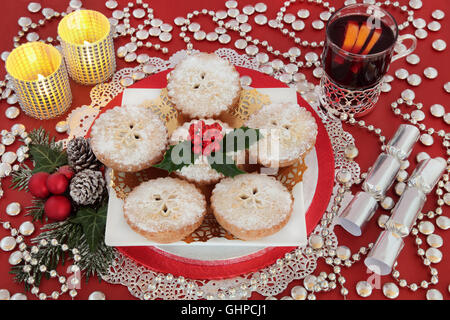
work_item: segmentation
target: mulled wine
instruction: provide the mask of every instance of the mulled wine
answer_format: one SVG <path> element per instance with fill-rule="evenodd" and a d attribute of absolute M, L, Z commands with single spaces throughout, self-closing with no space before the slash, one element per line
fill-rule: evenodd
<path fill-rule="evenodd" d="M 329 78 L 338 85 L 350 89 L 363 89 L 375 86 L 379 82 L 386 72 L 392 59 L 394 45 L 397 39 L 397 29 L 387 25 L 384 21 L 372 15 L 357 13 L 342 16 L 330 21 L 327 27 L 327 40 L 322 56 L 324 69 Z"/>

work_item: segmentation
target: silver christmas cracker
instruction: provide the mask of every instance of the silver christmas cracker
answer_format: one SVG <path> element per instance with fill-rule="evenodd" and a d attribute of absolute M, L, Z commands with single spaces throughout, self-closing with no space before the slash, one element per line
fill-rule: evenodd
<path fill-rule="evenodd" d="M 392 210 L 392 214 L 386 225 L 386 230 L 381 233 L 378 239 L 365 261 L 366 266 L 374 272 L 380 275 L 386 275 L 390 273 L 394 264 L 404 245 L 402 238 L 408 235 L 415 224 L 418 216 L 422 209 L 426 201 L 426 195 L 431 192 L 439 180 L 447 166 L 446 161 L 442 158 L 430 158 L 420 162 L 409 179 L 408 184 L 396 206 Z"/>
<path fill-rule="evenodd" d="M 400 236 L 404 237 L 409 234 L 416 220 L 426 201 L 426 197 L 425 194 L 416 188 L 408 186 L 404 191 L 400 199 L 392 210 L 392 214 L 390 218 L 386 224 L 387 229 L 397 232 Z"/>
<path fill-rule="evenodd" d="M 393 209 L 391 216 L 386 225 L 387 228 L 397 233 L 403 237 L 409 234 L 416 221 L 418 216 L 426 201 L 426 195 L 432 191 L 446 168 L 446 161 L 442 158 L 429 158 L 431 159 L 422 160 L 416 168 L 408 181 L 408 185 L 397 204 Z"/>
<path fill-rule="evenodd" d="M 388 143 L 386 148 L 386 152 L 402 161 L 408 158 L 411 152 L 414 145 L 418 140 L 420 136 L 420 132 L 418 128 L 414 125 L 402 124 Z"/>
<path fill-rule="evenodd" d="M 345 230 L 355 236 L 361 236 L 363 228 L 371 218 L 372 218 L 378 207 L 378 203 L 376 199 L 369 194 L 365 192 L 358 192 L 351 201 L 338 218 L 337 223 L 342 226 Z"/>
<path fill-rule="evenodd" d="M 386 192 L 392 185 L 400 169 L 401 161 L 405 160 L 410 154 L 414 145 L 419 138 L 420 132 L 414 125 L 400 125 L 398 129 L 392 138 L 387 144 L 386 153 L 381 153 L 369 172 L 362 186 L 363 192 L 358 193 L 343 211 L 337 220 L 337 224 L 341 225 L 345 230 L 353 235 L 358 236 L 362 235 L 362 229 L 373 216 L 378 207 L 377 201 L 384 199 Z"/>
<path fill-rule="evenodd" d="M 396 233 L 389 230 L 384 230 L 380 235 L 377 240 L 372 249 L 365 260 L 365 265 L 373 272 L 380 275 L 386 275 L 391 273 L 392 267 L 397 259 L 398 256 L 404 246 L 404 242 L 401 236 Z"/>
<path fill-rule="evenodd" d="M 378 201 L 383 199 L 387 190 L 390 188 L 394 181 L 400 168 L 401 164 L 399 160 L 393 156 L 385 153 L 381 153 L 377 159 L 372 168 L 369 172 L 363 184 L 363 190 L 372 195 Z"/>
<path fill-rule="evenodd" d="M 446 160 L 442 158 L 438 157 L 439 158 L 431 158 L 421 161 L 417 167 L 412 174 L 408 181 L 408 185 L 416 188 L 427 194 L 431 192 L 443 173 L 443 172 L 447 166 Z"/>

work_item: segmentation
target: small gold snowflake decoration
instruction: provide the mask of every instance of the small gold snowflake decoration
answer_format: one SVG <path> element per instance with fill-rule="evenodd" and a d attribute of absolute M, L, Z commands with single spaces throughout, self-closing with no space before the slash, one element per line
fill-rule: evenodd
<path fill-rule="evenodd" d="M 265 105 L 267 105 L 271 103 L 269 96 L 261 93 L 255 89 L 250 89 L 248 90 L 244 89 L 241 93 L 240 99 L 238 105 L 235 107 L 226 115 L 224 120 L 229 123 L 232 127 L 237 128 L 241 127 L 251 115 L 260 109 Z"/>
<path fill-rule="evenodd" d="M 143 107 L 150 108 L 153 112 L 159 116 L 161 120 L 165 123 L 168 130 L 169 135 L 180 125 L 181 121 L 181 116 L 175 108 L 174 104 L 170 100 L 168 96 L 168 92 L 166 88 L 161 90 L 159 98 L 150 101 L 146 101 L 143 103 Z"/>

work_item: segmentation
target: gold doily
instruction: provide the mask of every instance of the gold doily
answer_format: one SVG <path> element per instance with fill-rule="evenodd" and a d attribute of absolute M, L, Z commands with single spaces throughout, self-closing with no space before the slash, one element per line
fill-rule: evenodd
<path fill-rule="evenodd" d="M 232 128 L 240 128 L 249 116 L 270 102 L 270 98 L 254 89 L 249 90 L 242 90 L 241 96 L 238 105 L 229 112 L 221 117 L 221 120 L 226 121 Z M 131 190 L 143 182 L 160 177 L 164 177 L 168 176 L 167 172 L 154 168 L 150 168 L 140 172 L 134 173 L 111 172 L 111 186 L 115 191 L 118 198 L 125 199 Z M 149 108 L 158 115 L 165 123 L 168 128 L 169 134 L 173 132 L 178 126 L 182 125 L 183 121 L 182 117 L 174 107 L 167 94 L 167 89 L 163 89 L 158 99 L 144 102 L 141 106 Z M 198 242 L 206 242 L 211 239 L 219 237 L 231 240 L 235 238 L 220 226 L 212 214 L 209 213 L 200 227 L 183 241 L 187 243 Z M 296 163 L 289 167 L 281 168 L 277 175 L 277 179 L 285 185 L 290 191 L 298 183 L 302 181 L 303 175 L 307 168 L 303 158 L 301 158 Z M 209 194 L 212 189 L 205 191 Z"/>

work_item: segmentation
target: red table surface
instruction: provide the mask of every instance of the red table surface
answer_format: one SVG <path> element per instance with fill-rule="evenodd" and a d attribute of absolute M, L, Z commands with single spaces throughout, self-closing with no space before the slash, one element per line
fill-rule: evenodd
<path fill-rule="evenodd" d="M 424 18 L 427 22 L 432 21 L 431 12 L 436 9 L 444 10 L 446 16 L 442 22 L 442 29 L 437 32 L 429 32 L 428 38 L 418 41 L 418 48 L 415 52 L 421 57 L 421 62 L 414 66 L 407 64 L 405 60 L 397 61 L 392 64 L 389 74 L 402 67 L 422 76 L 422 83 L 419 87 L 413 88 L 416 93 L 416 101 L 425 104 L 423 109 L 427 116 L 425 126 L 448 131 L 448 126 L 440 119 L 432 117 L 428 111 L 431 104 L 440 103 L 446 107 L 446 112 L 450 111 L 447 105 L 449 96 L 443 89 L 443 84 L 449 80 L 450 63 L 447 51 L 439 52 L 432 50 L 431 43 L 437 39 L 444 39 L 450 46 L 449 25 L 450 8 L 446 0 L 423 1 L 423 6 L 414 16 Z M 389 139 L 402 121 L 391 112 L 390 103 L 398 98 L 403 90 L 409 87 L 406 81 L 395 80 L 390 93 L 382 94 L 375 110 L 364 118 L 366 122 L 382 129 L 383 134 Z M 1 20 L 0 52 L 11 51 L 13 43 L 12 39 L 20 28 L 17 23 L 18 17 L 29 16 L 36 20 L 42 18 L 41 14 L 31 14 L 26 9 L 30 0 L 8 0 L 2 2 L 4 13 Z M 205 8 L 209 10 L 221 10 L 225 8 L 224 1 L 212 0 L 197 0 L 183 1 L 179 0 L 169 3 L 162 1 L 147 2 L 154 10 L 154 16 L 174 26 L 173 19 L 178 16 L 185 16 L 189 12 Z M 398 260 L 401 277 L 411 283 L 430 279 L 428 268 L 424 266 L 417 255 L 413 237 L 407 237 L 405 241 L 405 247 Z M 352 134 L 360 151 L 357 160 L 363 173 L 371 166 L 380 152 L 379 143 L 376 138 L 365 130 L 345 125 L 344 128 Z M 335 228 L 340 244 L 348 246 L 353 251 L 376 240 L 381 230 L 376 224 L 377 217 L 386 212 L 379 210 L 362 236 L 358 238 L 349 235 L 339 227 Z M 78 298 L 86 300 L 90 293 L 97 290 L 104 292 L 108 299 L 134 299 L 125 286 L 109 284 L 92 279 L 87 283 L 83 283 Z M 17 217 L 10 217 L 5 214 L 5 206 L 12 201 L 18 201 L 26 208 L 31 202 L 31 195 L 7 189 L 11 178 L 3 180 L 4 197 L 0 201 L 0 219 L 9 221 L 15 226 L 28 219 L 23 214 Z M 40 121 L 29 118 L 23 113 L 15 120 L 6 119 L 3 112 L 8 105 L 3 100 L 0 115 L 0 129 L 9 129 L 15 123 L 23 123 L 28 130 L 42 126 L 60 138 L 66 137 L 55 132 L 54 128 L 56 123 L 66 117 L 47 121 Z M 267 26 L 261 27 L 257 26 L 251 17 L 249 21 L 254 27 L 250 34 L 254 37 L 269 41 L 275 49 L 282 51 L 295 45 L 292 40 Z M 311 10 L 311 16 L 306 20 L 307 28 L 299 34 L 302 39 L 313 41 L 320 41 L 324 39 L 324 30 L 316 31 L 310 25 L 322 10 L 321 6 L 310 4 L 305 1 L 291 5 L 287 12 L 296 13 L 301 7 Z M 372 275 L 361 261 L 349 269 L 342 267 L 342 273 L 346 279 L 346 286 L 349 290 L 348 299 L 359 299 L 354 287 L 358 281 L 366 280 Z M 8 253 L 2 252 L 0 256 L 0 289 L 8 289 L 11 294 L 24 291 L 23 285 L 15 283 L 9 272 Z M 433 287 L 439 289 L 446 300 L 450 298 L 448 288 L 450 280 L 448 255 L 450 251 L 446 246 L 441 248 L 443 255 L 443 260 L 435 266 L 439 272 L 439 283 Z M 416 165 L 415 156 L 418 152 L 425 151 L 433 157 L 444 156 L 444 150 L 437 139 L 432 147 L 425 147 L 418 142 L 409 160 L 411 165 L 407 172 L 411 173 Z M 73 97 L 72 109 L 90 103 L 89 88 L 71 82 Z M 178 35 L 180 28 L 175 26 L 172 32 L 173 38 L 171 42 L 162 45 L 168 47 L 171 54 L 186 47 Z M 111 11 L 104 6 L 105 0 L 84 0 L 84 8 L 98 10 L 111 17 Z M 399 299 L 425 299 L 425 290 L 420 290 L 414 293 L 401 287 Z M 42 7 L 50 7 L 60 12 L 66 9 L 69 1 L 41 0 Z M 56 38 L 57 20 L 53 20 L 38 32 L 42 38 L 49 36 Z M 213 51 L 220 47 L 218 42 L 194 42 L 194 48 L 204 51 Z M 276 13 L 284 1 L 265 1 L 268 5 L 267 15 L 269 19 L 275 18 Z M 438 78 L 430 81 L 423 76 L 423 69 L 430 66 L 435 67 L 439 72 Z M 317 299 L 343 299 L 337 289 L 331 293 L 317 293 Z M 50 292 L 58 288 L 55 281 L 44 281 L 39 289 L 44 292 Z M 423 211 L 435 208 L 435 195 L 430 195 Z M 318 264 L 315 275 L 322 271 L 329 272 L 333 271 L 321 260 Z M 405 21 L 406 15 L 389 7 L 390 11 L 398 21 Z M 213 30 L 213 24 L 200 16 L 199 21 L 206 30 Z M 158 56 L 166 59 L 169 57 L 151 49 L 140 49 L 152 56 Z M 375 289 L 369 299 L 385 299 L 380 289 Z M 288 294 L 293 286 L 302 284 L 302 281 L 293 281 L 279 297 Z M 450 240 L 448 233 L 437 228 L 436 233 L 442 236 L 445 243 Z M 239 0 L 239 9 L 248 4 L 254 4 L 260 1 Z M 343 0 L 329 1 L 332 6 L 338 8 L 343 5 Z M 318 82 L 309 70 L 304 71 L 309 81 Z M 118 69 L 134 64 L 126 64 L 122 59 L 117 59 Z M 122 38 L 115 41 L 116 48 L 129 40 Z M 393 281 L 391 276 L 381 277 L 381 283 Z M 415 29 L 411 26 L 400 33 L 413 33 Z M 119 9 L 127 5 L 128 1 L 119 0 Z M 0 238 L 6 236 L 5 230 L 0 229 Z M 449 215 L 448 207 L 443 207 L 444 215 Z M 252 299 L 265 298 L 257 294 L 253 294 Z M 4 77 L 6 71 L 1 67 L 0 76 Z M 399 3 L 407 5 L 408 0 L 401 0 Z M 232 40 L 226 47 L 234 48 Z M 320 55 L 320 49 L 314 50 Z"/>

